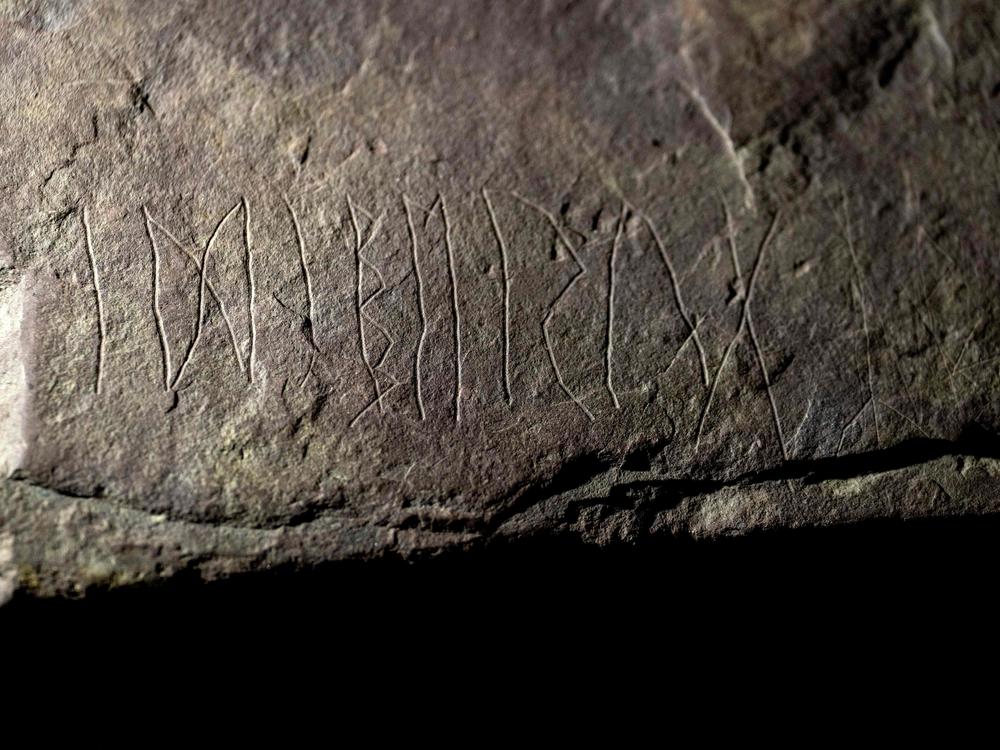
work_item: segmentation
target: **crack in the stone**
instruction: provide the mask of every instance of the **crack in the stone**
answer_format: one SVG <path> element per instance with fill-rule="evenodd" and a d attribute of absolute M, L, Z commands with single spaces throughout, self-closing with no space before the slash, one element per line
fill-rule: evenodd
<path fill-rule="evenodd" d="M 748 488 L 765 484 L 797 481 L 805 486 L 883 474 L 924 465 L 947 457 L 1000 459 L 1000 436 L 979 425 L 969 425 L 956 440 L 929 438 L 910 439 L 886 448 L 854 454 L 791 461 L 764 469 L 748 472 L 729 479 L 716 479 L 691 477 L 642 479 L 610 483 L 606 496 L 569 500 L 564 513 L 571 516 L 588 507 L 615 507 L 644 514 L 675 508 L 687 499 L 712 494 L 728 488 L 739 487 Z M 491 519 L 488 528 L 490 532 L 541 503 L 585 486 L 600 476 L 616 470 L 615 466 L 604 463 L 574 476 L 575 469 L 566 470 L 535 491 L 526 493 L 515 503 Z"/>
<path fill-rule="evenodd" d="M 915 438 L 885 448 L 854 454 L 797 460 L 723 479 L 692 477 L 656 477 L 615 481 L 623 473 L 646 473 L 629 471 L 630 456 L 612 458 L 599 454 L 585 454 L 572 459 L 549 480 L 539 483 L 525 483 L 510 493 L 511 502 L 499 511 L 482 517 L 425 518 L 414 514 L 395 522 L 366 522 L 360 518 L 338 513 L 339 520 L 386 529 L 451 534 L 473 534 L 482 539 L 488 538 L 505 524 L 545 502 L 576 491 L 604 477 L 610 481 L 602 487 L 607 495 L 569 500 L 564 511 L 565 516 L 577 517 L 582 510 L 593 507 L 618 508 L 645 516 L 677 507 L 686 499 L 709 495 L 725 489 L 795 481 L 805 486 L 889 473 L 930 463 L 947 457 L 1000 459 L 1000 436 L 975 423 L 966 427 L 957 439 Z M 273 526 L 242 525 L 180 519 L 118 504 L 105 496 L 103 486 L 88 494 L 45 486 L 21 476 L 12 480 L 70 500 L 93 500 L 145 516 L 162 518 L 166 521 L 223 530 L 263 533 L 284 529 L 305 527 L 333 518 L 327 509 L 309 508 L 294 516 L 292 522 Z"/>
<path fill-rule="evenodd" d="M 200 520 L 173 516 L 168 512 L 160 512 L 132 506 L 108 495 L 103 485 L 98 485 L 92 490 L 76 490 L 49 486 L 31 478 L 16 475 L 8 478 L 9 482 L 31 488 L 64 501 L 90 501 L 122 513 L 131 514 L 153 520 L 157 523 L 163 523 L 242 533 L 267 534 L 286 529 L 298 529 L 332 519 L 357 522 L 358 528 L 365 525 L 362 519 L 325 512 L 328 508 L 316 509 L 312 506 L 293 512 L 285 523 L 265 524 L 241 524 L 222 520 L 204 519 Z M 331 509 L 339 509 L 343 505 L 332 505 Z"/>
<path fill-rule="evenodd" d="M 97 484 L 88 489 L 76 489 L 69 487 L 57 487 L 49 486 L 25 476 L 16 473 L 9 477 L 9 481 L 34 488 L 68 500 L 106 500 L 105 489 L 103 485 Z"/>

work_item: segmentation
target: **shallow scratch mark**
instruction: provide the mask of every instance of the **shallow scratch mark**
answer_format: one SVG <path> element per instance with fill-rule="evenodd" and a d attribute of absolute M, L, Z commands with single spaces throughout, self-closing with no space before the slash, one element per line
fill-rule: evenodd
<path fill-rule="evenodd" d="M 508 264 L 508 251 L 505 239 L 500 229 L 496 214 L 489 198 L 485 186 L 482 190 L 482 196 L 489 214 L 492 228 L 500 250 L 503 281 L 504 303 L 503 334 L 503 368 L 505 395 L 509 406 L 513 406 L 510 371 L 510 299 L 511 285 Z"/>
<path fill-rule="evenodd" d="M 721 362 L 715 374 L 697 429 L 694 446 L 697 453 L 706 421 L 720 381 L 721 375 L 744 331 L 748 327 L 750 305 L 758 276 L 766 250 L 774 235 L 780 214 L 776 211 L 771 220 L 770 225 L 761 243 L 749 282 L 745 289 L 741 316 L 737 330 L 726 348 Z M 728 207 L 723 203 L 730 232 L 730 248 L 733 253 L 734 263 L 739 274 L 738 258 L 735 252 L 735 243 L 733 232 L 731 216 Z"/>
<path fill-rule="evenodd" d="M 305 286 L 307 298 L 307 326 L 311 351 L 307 369 L 299 384 L 300 389 L 304 385 L 313 371 L 317 348 L 315 337 L 315 312 L 313 290 L 311 274 L 305 254 L 305 245 L 298 217 L 287 196 L 282 194 L 282 198 L 293 224 L 296 238 L 301 272 Z"/>
<path fill-rule="evenodd" d="M 973 370 L 979 369 L 1000 360 L 1000 355 L 996 356 L 992 356 L 974 363 L 965 366 L 957 369 L 955 373 L 964 373 Z"/>
<path fill-rule="evenodd" d="M 788 460 L 789 456 L 774 395 L 766 365 L 756 332 L 752 317 L 748 314 L 747 322 L 748 330 L 753 347 L 755 351 L 761 374 L 765 384 L 765 388 L 782 454 L 784 461 Z"/>
<path fill-rule="evenodd" d="M 815 398 L 810 397 L 807 402 L 802 418 L 790 441 L 793 450 L 797 449 L 799 443 L 800 435 L 809 418 Z"/>
<path fill-rule="evenodd" d="M 881 405 L 887 408 L 913 426 L 918 430 L 926 437 L 930 437 L 929 433 L 918 423 L 913 419 L 894 407 L 886 401 L 880 401 Z"/>
<path fill-rule="evenodd" d="M 657 377 L 661 377 L 667 374 L 674 365 L 677 362 L 688 343 L 692 341 L 696 330 L 702 321 L 696 320 L 694 324 L 695 326 L 695 330 L 691 331 L 675 352 L 667 366 L 667 367 L 660 372 Z"/>
<path fill-rule="evenodd" d="M 390 385 L 386 390 L 384 394 L 380 394 L 375 397 L 353 418 L 349 424 L 349 428 L 354 428 L 358 422 L 363 417 L 377 405 L 378 405 L 382 397 L 392 392 L 399 384 L 398 382 Z"/>
<path fill-rule="evenodd" d="M 960 351 L 958 358 L 955 362 L 948 378 L 953 379 L 959 368 L 964 358 L 967 349 L 974 337 L 980 325 L 980 321 L 978 321 L 971 329 Z"/>
<path fill-rule="evenodd" d="M 771 386 L 768 370 L 756 331 L 748 299 L 744 306 L 747 328 L 751 342 L 765 386 L 766 393 L 775 427 L 776 433 L 782 453 L 783 460 L 787 461 L 789 457 L 778 410 Z M 730 231 L 729 245 L 738 283 L 742 289 L 743 281 L 735 244 L 735 237 L 732 231 L 732 219 L 727 206 L 726 211 L 727 226 Z"/>
<path fill-rule="evenodd" d="M 854 244 L 849 205 L 846 190 L 841 186 L 844 213 L 841 222 L 842 227 L 855 274 L 858 294 L 862 316 L 862 323 L 866 346 L 867 381 L 876 437 L 876 445 L 881 446 L 878 412 L 877 406 L 878 402 L 875 391 L 874 371 L 871 352 L 871 335 L 868 320 L 868 310 L 864 286 L 863 274 Z"/>
<path fill-rule="evenodd" d="M 159 302 L 159 290 L 160 260 L 158 248 L 152 233 L 151 220 L 147 208 L 143 205 L 144 224 L 151 247 L 153 275 L 152 280 L 152 309 L 160 343 L 162 359 L 164 390 L 169 392 L 170 384 L 171 358 L 169 344 Z"/>
<path fill-rule="evenodd" d="M 774 394 L 771 388 L 771 378 L 767 371 L 767 364 L 764 360 L 764 353 L 757 338 L 757 330 L 753 322 L 753 314 L 750 309 L 749 300 L 743 304 L 746 316 L 747 328 L 760 371 L 761 376 L 764 380 L 764 388 L 767 393 L 767 401 L 771 408 L 771 417 L 774 421 L 774 428 L 778 438 L 778 443 L 781 447 L 781 456 L 786 462 L 788 458 L 788 449 L 785 443 L 785 435 L 781 428 L 781 419 L 778 415 L 778 406 L 774 399 Z M 742 288 L 743 284 L 743 274 L 740 268 L 739 256 L 736 250 L 736 243 L 731 214 L 726 206 L 726 224 L 729 229 L 729 250 L 732 255 L 737 282 Z"/>
<path fill-rule="evenodd" d="M 609 257 L 607 309 L 606 347 L 605 365 L 606 387 L 611 396 L 616 409 L 620 409 L 620 403 L 614 388 L 612 378 L 612 368 L 614 337 L 613 328 L 614 322 L 616 282 L 615 271 L 615 266 L 625 224 L 627 209 L 623 201 L 618 226 Z"/>
<path fill-rule="evenodd" d="M 86 251 L 90 268 L 97 315 L 98 329 L 98 348 L 96 364 L 95 393 L 100 395 L 102 391 L 103 368 L 106 342 L 106 329 L 102 290 L 96 264 L 96 260 L 93 248 L 92 235 L 86 206 L 84 206 L 81 214 L 85 237 Z"/>
<path fill-rule="evenodd" d="M 535 210 L 543 216 L 551 226 L 571 257 L 577 267 L 577 271 L 560 292 L 550 305 L 543 321 L 542 328 L 550 362 L 558 384 L 563 391 L 577 407 L 581 409 L 590 421 L 594 421 L 594 416 L 580 399 L 569 388 L 564 380 L 554 352 L 549 328 L 559 304 L 583 276 L 587 275 L 587 270 L 580 260 L 576 251 L 565 235 L 552 213 L 540 205 L 514 192 L 510 192 L 512 196 L 525 205 Z"/>
<path fill-rule="evenodd" d="M 854 425 L 868 407 L 873 404 L 870 398 L 865 402 L 851 419 L 846 423 L 841 432 L 841 438 L 838 445 L 836 456 L 841 454 L 848 430 Z"/>
<path fill-rule="evenodd" d="M 451 289 L 455 356 L 455 422 L 460 423 L 461 417 L 462 373 L 461 320 L 459 306 L 455 260 L 451 238 L 451 226 L 443 196 L 439 196 L 441 213 L 444 226 L 444 233 Z"/>
<path fill-rule="evenodd" d="M 650 232 L 669 277 L 676 306 L 680 315 L 687 326 L 699 357 L 702 372 L 703 382 L 706 388 L 710 385 L 710 377 L 705 352 L 695 325 L 684 304 L 679 280 L 675 269 L 664 244 L 651 220 L 645 214 L 641 214 L 643 221 Z"/>
<path fill-rule="evenodd" d="M 413 221 L 412 211 L 409 198 L 404 194 L 402 198 L 406 215 L 408 232 L 410 239 L 413 268 L 417 286 L 418 307 L 421 325 L 421 329 L 414 361 L 414 373 L 416 397 L 421 420 L 426 420 L 426 412 L 422 392 L 422 384 L 421 361 L 428 327 L 424 296 L 424 283 L 421 266 L 418 255 L 417 241 Z"/>
<path fill-rule="evenodd" d="M 441 200 L 441 196 L 439 193 L 435 198 L 430 207 L 421 207 L 425 214 L 423 224 L 423 229 L 426 230 L 435 213 L 438 209 Z"/>

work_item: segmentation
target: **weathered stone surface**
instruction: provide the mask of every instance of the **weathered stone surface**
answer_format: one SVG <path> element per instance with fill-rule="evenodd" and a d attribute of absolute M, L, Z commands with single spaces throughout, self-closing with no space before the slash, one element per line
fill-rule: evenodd
<path fill-rule="evenodd" d="M 1000 114 L 1000 8 L 984 0 L 612 2 L 95 2 L 15 0 L 0 4 L 0 425 L 0 601 L 18 589 L 43 595 L 162 579 L 190 570 L 208 578 L 278 566 L 422 554 L 539 534 L 568 534 L 602 545 L 879 518 L 994 513 L 1000 506 L 1000 330 L 997 118 Z"/>

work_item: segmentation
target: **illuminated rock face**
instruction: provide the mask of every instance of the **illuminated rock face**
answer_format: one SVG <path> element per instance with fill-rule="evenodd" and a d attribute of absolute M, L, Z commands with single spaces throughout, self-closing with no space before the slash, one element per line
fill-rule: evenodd
<path fill-rule="evenodd" d="M 50 593 L 159 578 L 193 567 L 207 578 L 279 565 L 419 554 L 538 534 L 567 534 L 600 544 L 745 533 L 754 529 L 998 510 L 1000 353 L 997 49 L 985 40 L 1000 21 L 992 3 L 806 1 L 780 12 L 772 2 L 462 2 L 314 3 L 301 0 L 281 4 L 14 2 L 0 24 L 0 93 L 5 101 L 0 155 L 0 464 L 8 477 L 0 491 L 0 588 Z"/>

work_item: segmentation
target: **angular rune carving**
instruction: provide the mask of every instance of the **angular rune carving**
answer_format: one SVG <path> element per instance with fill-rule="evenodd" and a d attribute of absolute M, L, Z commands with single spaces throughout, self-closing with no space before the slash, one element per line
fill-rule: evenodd
<path fill-rule="evenodd" d="M 509 269 L 509 254 L 504 236 L 500 228 L 496 213 L 490 200 L 488 192 L 484 186 L 481 193 L 489 215 L 491 226 L 501 254 L 501 268 L 503 283 L 503 377 L 504 390 L 508 406 L 513 406 L 513 398 L 511 388 L 510 363 L 510 307 L 511 285 Z"/>
<path fill-rule="evenodd" d="M 206 297 L 210 295 L 218 307 L 228 332 L 237 365 L 242 373 L 247 374 L 248 363 L 251 369 L 255 358 L 256 334 L 255 327 L 253 265 L 252 253 L 249 247 L 249 205 L 242 197 L 215 226 L 205 246 L 200 261 L 181 241 L 159 222 L 152 217 L 147 207 L 142 207 L 145 231 L 150 244 L 152 256 L 152 308 L 162 355 L 164 391 L 175 391 L 196 349 L 201 337 L 205 315 Z M 217 289 L 208 276 L 207 263 L 219 233 L 230 218 L 241 208 L 244 212 L 245 269 L 250 290 L 249 312 L 250 316 L 250 350 L 249 361 L 245 362 L 225 305 Z M 172 364 L 172 355 L 161 305 L 161 254 L 153 232 L 154 227 L 166 237 L 197 270 L 199 279 L 198 296 L 198 314 L 194 336 L 189 343 L 179 367 L 174 372 Z"/>
<path fill-rule="evenodd" d="M 578 282 L 588 273 L 578 255 L 577 250 L 567 237 L 562 227 L 550 211 L 539 204 L 526 198 L 513 191 L 512 196 L 526 206 L 538 212 L 549 224 L 554 231 L 558 240 L 566 249 L 578 269 L 549 306 L 542 324 L 543 335 L 551 366 L 559 386 L 566 395 L 587 417 L 590 421 L 594 421 L 594 416 L 579 397 L 571 391 L 564 379 L 555 354 L 549 329 L 560 304 Z"/>
<path fill-rule="evenodd" d="M 381 369 L 395 344 L 395 340 L 385 328 L 367 312 L 367 308 L 385 292 L 387 288 L 381 270 L 364 254 L 380 231 L 383 215 L 377 217 L 358 206 L 348 193 L 346 200 L 353 237 L 356 274 L 356 288 L 355 303 L 360 354 L 373 388 L 373 397 L 349 424 L 353 426 L 376 405 L 381 413 L 385 412 L 384 397 L 399 385 L 399 381 Z M 384 346 L 377 361 L 372 362 L 367 335 L 369 325 L 383 338 Z M 365 297 L 364 285 L 366 270 L 376 275 L 378 287 Z M 365 218 L 370 223 L 366 237 L 358 216 Z M 384 389 L 379 377 L 381 375 L 390 381 L 389 387 Z"/>
<path fill-rule="evenodd" d="M 151 214 L 145 205 L 141 209 L 152 260 L 152 313 L 162 356 L 162 383 L 166 392 L 176 392 L 203 338 L 208 300 L 214 301 L 225 325 L 237 365 L 250 384 L 255 383 L 257 360 L 257 283 L 250 202 L 243 196 L 215 224 L 199 254 L 192 251 Z M 745 283 L 737 251 L 732 215 L 723 200 L 730 252 L 737 283 L 743 297 L 739 323 L 714 374 L 710 374 L 696 319 L 689 311 L 682 296 L 681 281 L 654 222 L 640 209 L 620 194 L 621 203 L 607 258 L 606 320 L 603 363 L 604 386 L 616 411 L 622 408 L 615 377 L 616 329 L 623 244 L 632 236 L 628 225 L 633 217 L 646 229 L 667 271 L 674 304 L 689 333 L 671 361 L 676 360 L 689 341 L 694 344 L 707 394 L 693 439 L 696 451 L 705 431 L 723 373 L 745 332 L 762 376 L 777 439 L 784 459 L 789 460 L 789 450 L 751 306 L 765 254 L 777 231 L 780 215 L 775 212 L 762 240 L 749 278 Z M 370 392 L 363 407 L 348 421 L 351 428 L 372 412 L 387 413 L 386 398 L 403 383 L 384 367 L 399 341 L 372 313 L 372 306 L 389 291 L 383 272 L 372 254 L 374 243 L 383 236 L 384 212 L 376 214 L 363 208 L 350 194 L 345 194 L 348 234 L 355 275 L 353 289 L 357 344 Z M 444 197 L 438 194 L 429 209 L 400 192 L 415 288 L 419 331 L 413 363 L 413 380 L 419 420 L 428 419 L 423 366 L 431 320 L 427 307 L 427 254 L 422 251 L 416 211 L 422 212 L 424 230 L 432 217 L 441 219 L 455 362 L 452 418 L 457 425 L 463 421 L 464 375 L 463 320 L 453 216 Z M 589 273 L 580 255 L 587 242 L 573 242 L 568 235 L 572 230 L 543 205 L 510 190 L 512 200 L 538 214 L 553 233 L 555 242 L 572 262 L 573 272 L 546 306 L 541 326 L 548 362 L 558 387 L 591 422 L 596 418 L 566 379 L 550 327 L 573 291 Z M 172 349 L 163 310 L 162 284 L 163 260 L 160 238 L 165 238 L 198 274 L 197 315 L 193 332 L 179 359 Z M 242 210 L 243 271 L 247 282 L 246 314 L 248 331 L 242 344 L 238 340 L 227 307 L 208 267 L 221 231 Z M 497 212 L 496 194 L 483 187 L 479 193 L 500 258 L 502 277 L 502 367 L 500 371 L 504 400 L 509 409 L 514 405 L 511 365 L 511 249 Z M 313 262 L 297 209 L 286 195 L 280 196 L 289 219 L 306 298 L 303 326 L 310 350 L 308 363 L 298 383 L 301 389 L 314 374 L 319 350 L 316 339 L 317 294 L 312 271 Z M 83 208 L 81 218 L 97 316 L 98 346 L 94 390 L 102 392 L 107 335 L 102 282 L 96 259 L 88 211 Z M 861 276 L 846 209 L 843 225 L 856 276 Z M 869 362 L 869 398 L 845 432 L 868 407 L 875 408 L 874 384 Z M 862 320 L 867 323 L 867 306 L 862 298 Z"/>
<path fill-rule="evenodd" d="M 738 284 L 742 287 L 743 295 L 742 311 L 738 326 L 724 352 L 723 357 L 716 372 L 698 424 L 694 442 L 695 451 L 698 450 L 707 419 L 723 372 L 745 330 L 752 327 L 750 305 L 766 251 L 774 236 L 779 219 L 779 213 L 774 214 L 759 249 L 748 283 L 744 287 L 735 244 L 735 234 L 728 206 L 723 203 L 729 237 L 729 243 Z M 776 429 L 783 456 L 787 460 L 787 451 L 777 410 L 771 392 L 770 385 L 755 333 L 751 333 L 751 338 L 761 367 L 763 372 Z"/>

